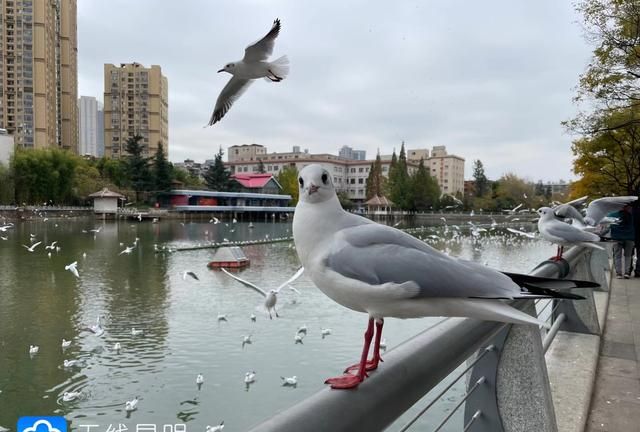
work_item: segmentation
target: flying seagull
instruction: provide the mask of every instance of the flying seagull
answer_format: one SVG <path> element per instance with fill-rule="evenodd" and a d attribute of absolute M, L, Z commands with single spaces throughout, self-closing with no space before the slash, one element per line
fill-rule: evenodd
<path fill-rule="evenodd" d="M 358 369 L 356 374 L 348 374 L 325 381 L 334 388 L 354 388 L 365 378 L 365 371 L 378 368 L 381 335 L 385 317 L 412 318 L 431 316 L 451 316 L 512 323 L 541 325 L 541 321 L 507 304 L 504 300 L 546 298 L 582 298 L 568 292 L 558 292 L 553 289 L 593 286 L 599 285 L 591 282 L 549 279 L 497 271 L 477 263 L 461 260 L 442 253 L 409 234 L 344 211 L 341 206 L 332 183 L 332 175 L 320 165 L 312 164 L 303 168 L 298 177 L 300 197 L 294 213 L 293 234 L 297 253 L 307 273 L 318 288 L 336 302 L 350 309 L 367 314 L 369 319 L 360 363 L 346 370 Z M 366 361 L 374 335 L 374 322 L 376 329 L 372 361 Z"/>
<path fill-rule="evenodd" d="M 232 274 L 223 268 L 221 269 L 224 273 L 248 287 L 253 289 L 265 297 L 264 305 L 269 314 L 270 319 L 272 320 L 271 309 L 273 309 L 277 318 L 279 316 L 275 307 L 277 300 L 277 296 L 282 288 L 286 287 L 298 293 L 299 295 L 299 291 L 293 287 L 288 285 L 300 277 L 305 268 L 301 268 L 288 280 L 275 289 L 272 289 L 267 292 L 256 285 Z"/>
<path fill-rule="evenodd" d="M 77 268 L 77 261 L 65 266 L 65 270 L 67 270 L 69 271 L 77 277 L 75 278 L 79 278 L 79 274 Z"/>
<path fill-rule="evenodd" d="M 276 18 L 270 31 L 261 39 L 247 47 L 243 59 L 235 62 L 228 63 L 217 72 L 228 72 L 232 77 L 223 89 L 219 95 L 208 125 L 211 126 L 220 121 L 228 111 L 236 100 L 241 96 L 255 79 L 263 78 L 268 81 L 275 82 L 281 82 L 289 73 L 289 62 L 287 57 L 283 56 L 272 62 L 267 61 L 268 57 L 272 54 L 275 42 L 281 28 L 280 20 Z"/>
<path fill-rule="evenodd" d="M 23 245 L 21 245 L 29 251 L 27 252 L 29 252 L 33 253 L 35 248 L 43 242 L 39 241 L 31 245 L 31 246 Z"/>

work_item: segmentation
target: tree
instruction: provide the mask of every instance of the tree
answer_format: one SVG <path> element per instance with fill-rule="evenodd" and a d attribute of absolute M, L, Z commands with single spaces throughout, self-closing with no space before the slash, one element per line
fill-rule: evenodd
<path fill-rule="evenodd" d="M 411 193 L 413 200 L 411 210 L 423 211 L 433 209 L 437 204 L 438 198 L 440 195 L 440 190 L 436 180 L 432 177 L 430 175 L 424 165 L 424 161 L 421 157 L 416 173 L 412 177 L 410 183 Z"/>
<path fill-rule="evenodd" d="M 405 154 L 404 142 L 402 142 L 400 154 L 395 165 L 392 158 L 392 162 L 389 171 L 389 180 L 388 178 L 390 200 L 396 204 L 400 208 L 404 210 L 410 209 L 413 204 L 413 199 L 411 195 L 411 190 L 407 165 L 406 152 Z M 395 157 L 395 151 L 393 155 Z"/>
<path fill-rule="evenodd" d="M 372 163 L 370 169 L 369 174 L 366 180 L 366 200 L 368 200 L 375 196 L 384 196 L 385 181 L 385 177 L 383 176 L 381 159 L 379 151 L 375 159 Z"/>
<path fill-rule="evenodd" d="M 172 178 L 182 183 L 185 187 L 194 188 L 199 188 L 203 186 L 203 181 L 199 177 L 194 175 L 187 170 L 183 168 L 175 167 L 172 164 Z"/>
<path fill-rule="evenodd" d="M 14 201 L 15 195 L 12 172 L 11 168 L 0 163 L 0 204 L 8 204 Z"/>
<path fill-rule="evenodd" d="M 259 159 L 258 161 L 257 172 L 261 174 L 265 174 L 266 172 L 264 164 L 262 160 L 263 159 Z"/>
<path fill-rule="evenodd" d="M 136 201 L 140 201 L 140 193 L 149 190 L 151 183 L 151 175 L 148 162 L 148 159 L 143 157 L 143 147 L 141 143 L 142 138 L 139 134 L 128 139 L 126 143 L 126 150 L 128 154 L 125 160 L 126 166 L 126 170 L 129 180 L 131 188 L 135 191 Z"/>
<path fill-rule="evenodd" d="M 69 152 L 53 148 L 52 149 L 16 150 L 12 158 L 10 169 L 14 183 L 15 203 L 40 203 L 51 200 L 57 203 L 71 203 L 74 199 L 73 188 L 75 169 L 81 158 Z"/>
<path fill-rule="evenodd" d="M 524 208 L 530 208 L 539 203 L 533 199 L 534 193 L 534 185 L 530 182 L 528 182 L 512 173 L 507 173 L 498 180 L 498 184 L 495 196 L 496 205 L 498 209 L 511 209 L 522 203 Z"/>
<path fill-rule="evenodd" d="M 485 174 L 483 165 L 480 160 L 475 160 L 473 168 L 473 176 L 475 183 L 475 189 L 477 197 L 483 197 L 487 191 L 488 185 L 488 180 Z"/>
<path fill-rule="evenodd" d="M 162 143 L 159 143 L 153 162 L 152 170 L 153 168 L 154 191 L 167 191 L 171 188 L 172 178 L 172 169 L 171 165 L 167 160 L 164 151 Z"/>
<path fill-rule="evenodd" d="M 204 177 L 208 188 L 212 190 L 221 191 L 228 191 L 236 189 L 234 184 L 236 183 L 231 179 L 230 174 L 225 167 L 222 159 L 224 154 L 224 153 L 221 147 L 214 158 L 214 163 L 210 165 Z"/>
<path fill-rule="evenodd" d="M 290 205 L 294 207 L 297 203 L 299 198 L 298 173 L 298 169 L 294 166 L 285 166 L 277 175 L 276 179 L 283 189 L 282 192 L 285 194 L 291 195 L 292 199 Z"/>

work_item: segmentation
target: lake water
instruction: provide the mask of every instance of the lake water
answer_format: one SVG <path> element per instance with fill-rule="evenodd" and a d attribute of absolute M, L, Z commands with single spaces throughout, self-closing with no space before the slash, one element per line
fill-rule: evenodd
<path fill-rule="evenodd" d="M 304 274 L 294 285 L 302 294 L 282 293 L 277 304 L 281 318 L 270 320 L 261 307 L 262 297 L 220 272 L 206 268 L 214 250 L 199 250 L 169 253 L 154 253 L 154 245 L 175 247 L 190 246 L 211 241 L 271 238 L 291 235 L 290 223 L 218 224 L 165 221 L 157 224 L 106 221 L 40 219 L 21 223 L 1 235 L 9 237 L 0 243 L 0 425 L 14 430 L 18 416 L 64 414 L 75 430 L 88 430 L 82 425 L 98 425 L 89 432 L 103 432 L 123 424 L 132 432 L 137 424 L 156 424 L 160 432 L 164 425 L 186 424 L 188 431 L 204 431 L 206 426 L 225 421 L 225 431 L 241 431 L 323 388 L 323 381 L 358 360 L 367 316 L 340 307 L 322 294 Z M 484 233 L 479 240 L 467 234 L 447 242 L 426 236 L 443 234 L 441 225 L 415 234 L 449 253 L 506 270 L 526 272 L 555 252 L 551 246 L 540 241 L 514 237 L 502 229 Z M 243 247 L 252 264 L 238 275 L 263 287 L 275 287 L 291 276 L 300 265 L 291 242 Z M 385 337 L 390 349 L 422 330 L 438 319 L 385 320 Z M 457 401 L 455 393 L 447 396 L 421 425 L 435 425 Z M 86 329 L 101 315 L 104 333 L 100 338 Z M 294 344 L 295 331 L 304 324 L 309 330 L 302 344 Z M 283 387 L 280 376 L 298 376 L 297 388 Z M 125 401 L 140 397 L 138 409 L 129 415 L 125 410 Z M 256 371 L 256 382 L 247 389 L 243 380 L 246 371 Z M 30 244 L 30 234 L 43 243 L 31 253 L 22 245 Z M 75 401 L 62 402 L 63 392 L 81 391 Z M 49 256 L 42 246 L 55 241 L 60 248 Z M 196 273 L 200 280 L 183 280 L 182 273 L 188 269 Z M 63 268 L 76 260 L 79 278 Z M 118 254 L 139 238 L 139 243 L 131 254 Z M 63 368 L 63 360 L 80 360 L 75 367 Z M 252 335 L 253 344 L 242 347 L 243 335 Z M 332 334 L 322 340 L 319 329 L 332 328 Z M 199 389 L 195 382 L 197 374 L 203 373 L 205 382 Z M 39 353 L 30 357 L 29 345 L 39 345 Z M 73 341 L 68 349 L 61 349 L 62 338 Z M 460 430 L 460 416 L 448 430 Z M 142 329 L 144 335 L 132 336 L 131 328 Z M 228 322 L 218 322 L 218 314 L 226 314 Z M 120 353 L 113 349 L 115 342 L 122 344 Z M 82 231 L 100 227 L 98 234 Z M 255 323 L 249 319 L 252 313 L 258 317 Z"/>

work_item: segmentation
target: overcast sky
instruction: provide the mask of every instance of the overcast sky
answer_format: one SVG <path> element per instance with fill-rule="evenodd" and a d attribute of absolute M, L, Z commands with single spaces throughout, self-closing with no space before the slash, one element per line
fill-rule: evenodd
<path fill-rule="evenodd" d="M 577 110 L 572 102 L 579 74 L 586 69 L 592 49 L 585 41 L 579 17 L 568 2 L 554 0 L 416 1 L 266 1 L 126 0 L 92 1 L 78 1 L 79 94 L 103 99 L 103 63 L 134 62 L 160 65 L 169 82 L 169 156 L 172 161 L 211 159 L 219 147 L 258 142 L 270 151 L 289 151 L 294 144 L 313 152 L 337 153 L 342 144 L 365 150 L 371 159 L 379 148 L 382 154 L 390 154 L 404 140 L 408 149 L 446 145 L 449 152 L 466 158 L 466 177 L 470 177 L 473 159 L 482 159 L 488 178 L 497 178 L 508 171 L 535 180 L 571 179 L 571 136 L 565 133 L 559 122 L 571 118 Z M 277 16 L 282 20 L 282 30 L 276 42 L 273 59 L 287 53 L 292 65 L 289 77 L 281 83 L 255 82 L 216 126 L 205 128 L 218 95 L 230 76 L 216 73 L 225 63 L 243 58 L 245 46 L 264 36 Z"/>

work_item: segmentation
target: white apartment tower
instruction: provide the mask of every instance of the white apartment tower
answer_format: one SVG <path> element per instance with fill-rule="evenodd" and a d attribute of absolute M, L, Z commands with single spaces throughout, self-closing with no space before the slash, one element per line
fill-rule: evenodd
<path fill-rule="evenodd" d="M 98 147 L 98 137 L 104 133 L 99 127 L 98 116 L 98 102 L 95 97 L 87 96 L 81 96 L 78 101 L 79 117 L 79 154 L 84 155 L 99 156 Z"/>

